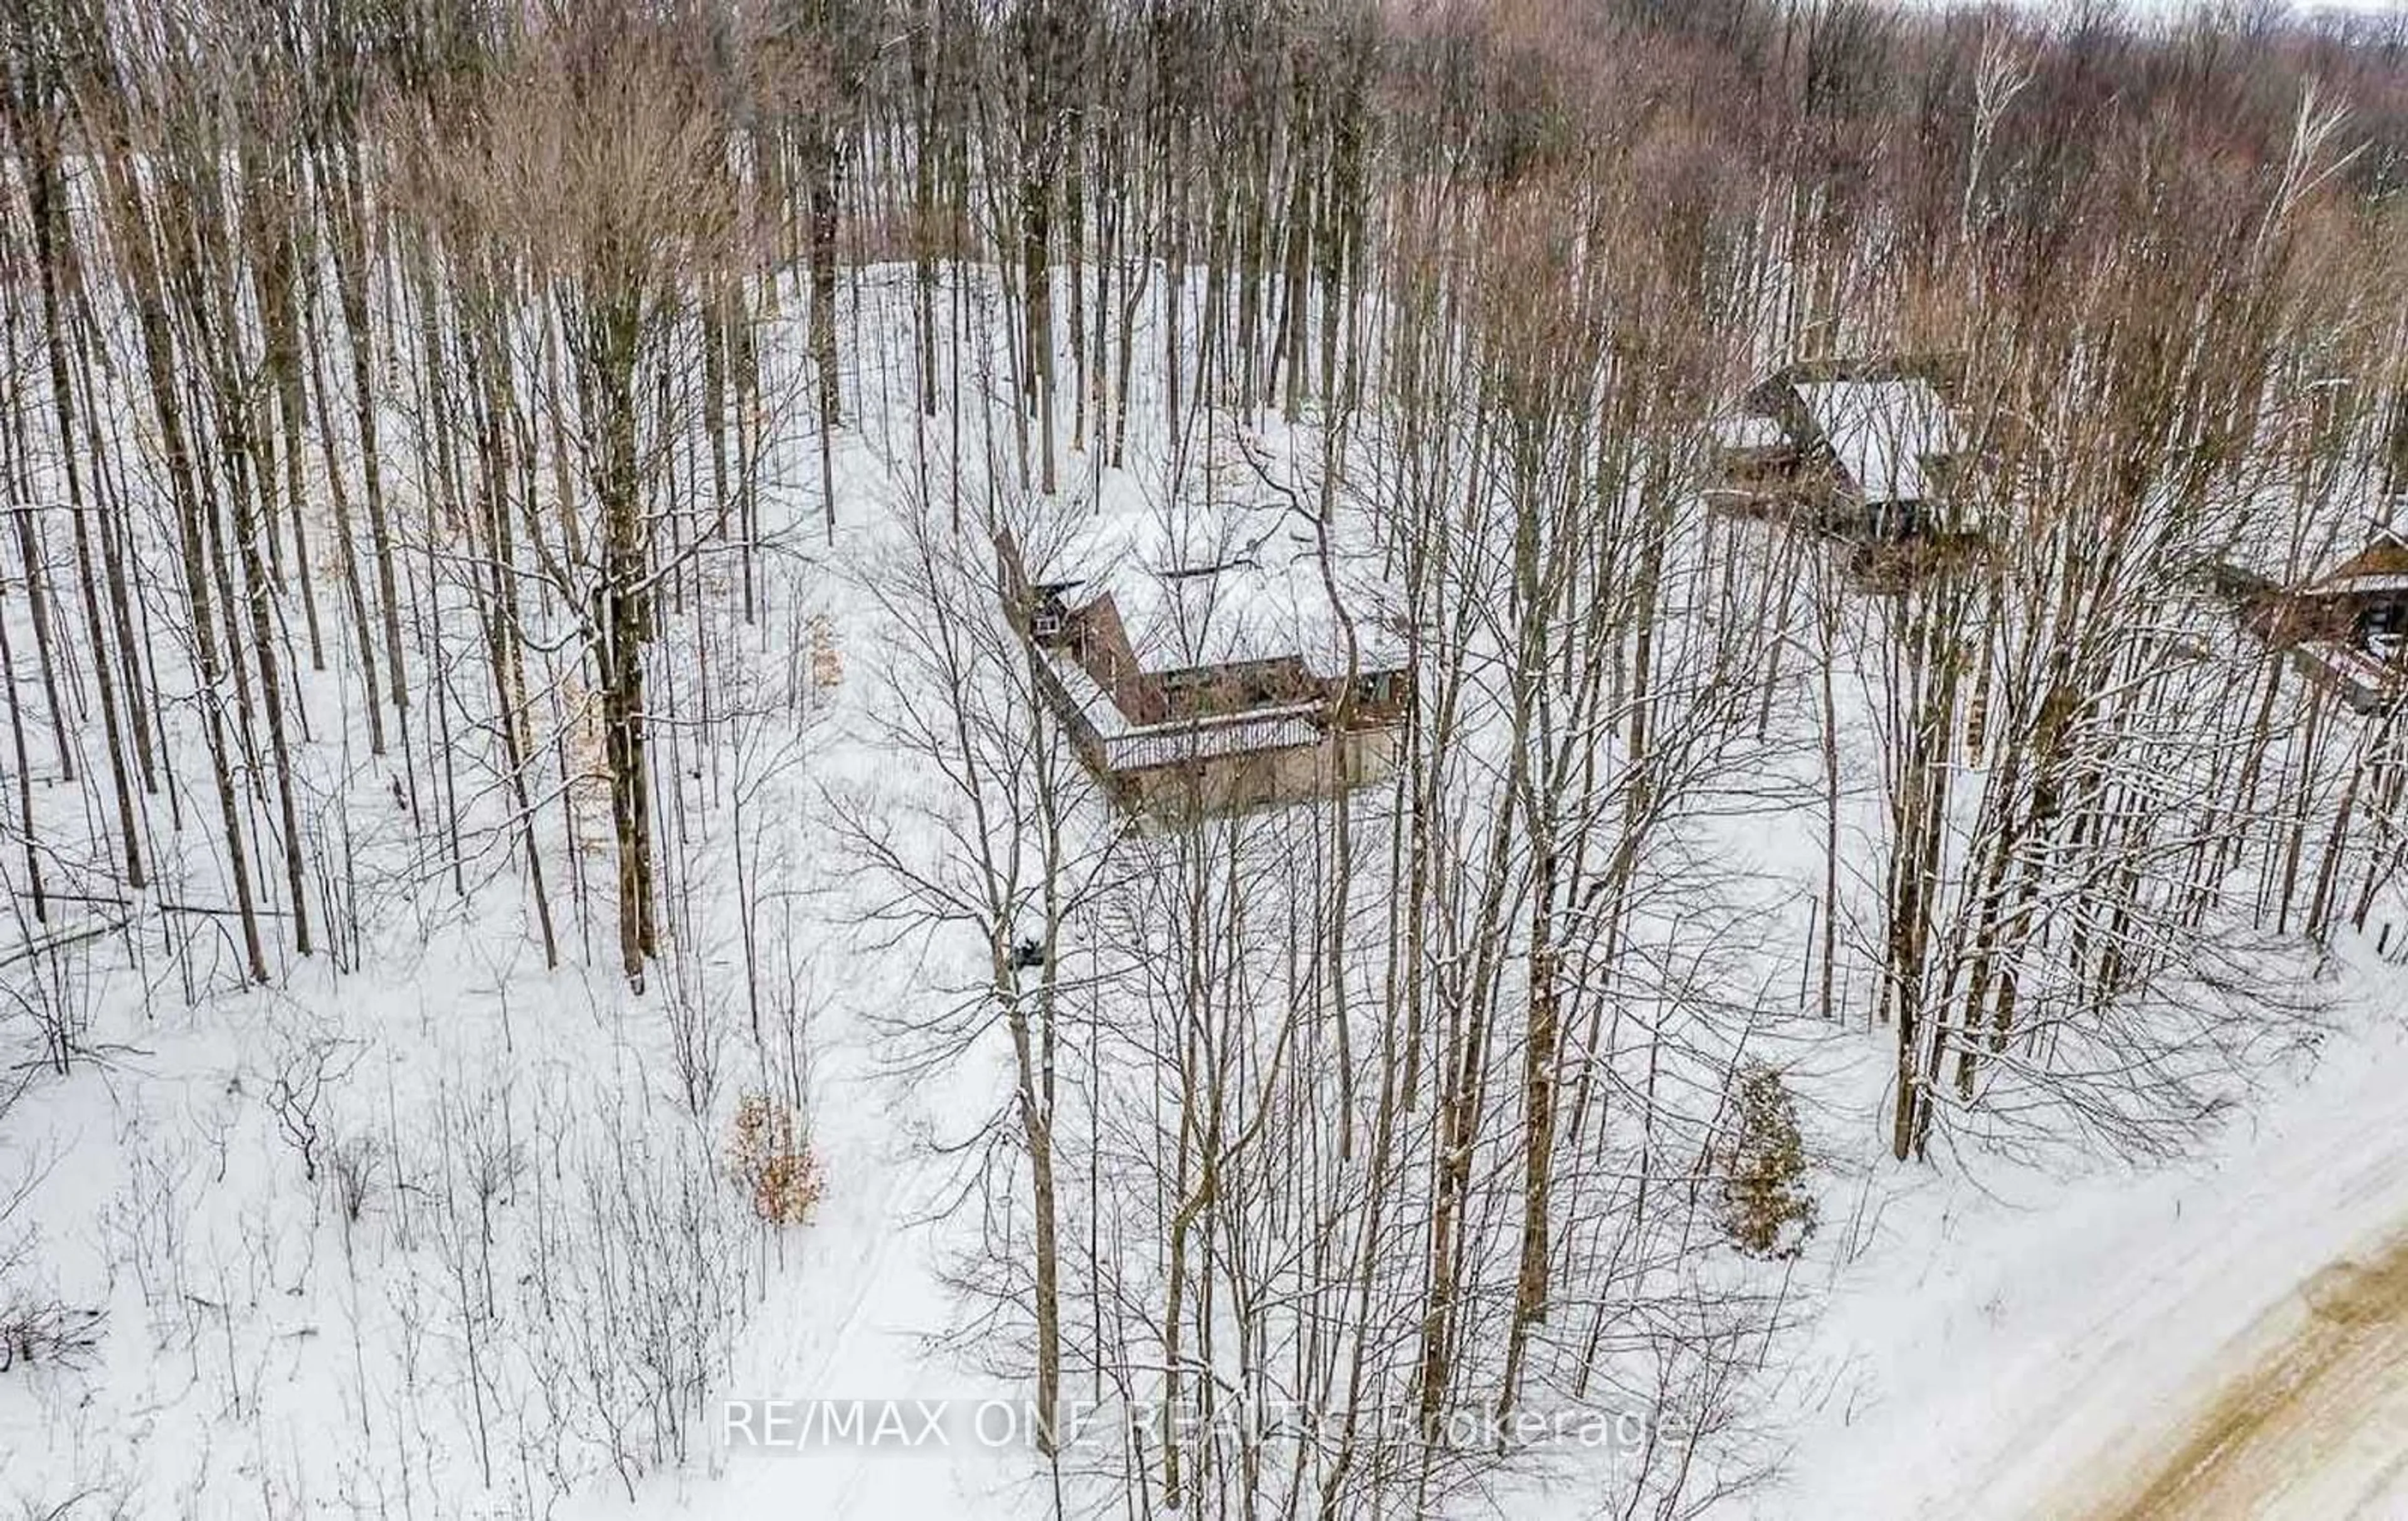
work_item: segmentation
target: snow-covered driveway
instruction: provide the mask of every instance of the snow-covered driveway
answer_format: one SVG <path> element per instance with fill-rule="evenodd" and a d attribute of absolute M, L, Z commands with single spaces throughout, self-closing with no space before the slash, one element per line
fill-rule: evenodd
<path fill-rule="evenodd" d="M 2065 1184 L 2030 1175 L 1997 1180 L 2000 1197 L 1982 1198 L 1959 1178 L 1909 1183 L 1888 1201 L 1880 1272 L 1842 1281 L 1796 1399 L 1813 1413 L 1793 1453 L 1791 1481 L 1757 1504 L 1763 1517 L 1956 1517 L 2009 1521 L 2408 1517 L 2408 1046 L 2377 996 L 2365 1030 L 2328 1045 L 2311 1076 L 2263 1101 L 2191 1164 Z M 2396 969 L 2372 974 L 2395 989 Z"/>
<path fill-rule="evenodd" d="M 2080 1475 L 2106 1497 L 2088 1508 L 2101 1521 L 2211 1521 L 2214 1518 L 2396 1516 L 2408 1513 L 2408 1234 L 2363 1258 L 2354 1256 L 2318 1270 L 2234 1343 L 2220 1383 L 2152 1446 L 2139 1447 L 2128 1464 L 2102 1463 Z"/>

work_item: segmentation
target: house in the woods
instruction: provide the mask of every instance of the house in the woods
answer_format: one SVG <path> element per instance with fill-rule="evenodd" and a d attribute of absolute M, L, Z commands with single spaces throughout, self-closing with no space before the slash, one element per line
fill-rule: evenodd
<path fill-rule="evenodd" d="M 1954 409 L 1955 366 L 1946 361 L 1888 357 L 1800 361 L 1775 371 L 1750 389 L 1715 426 L 1710 502 L 1740 509 L 1781 516 L 1857 540 L 1893 542 L 1948 533 L 1959 527 L 1949 509 L 1949 494 L 1967 451 L 1963 429 Z"/>
<path fill-rule="evenodd" d="M 2337 693 L 2354 709 L 2371 712 L 2389 708 L 2408 687 L 2408 539 L 2396 526 L 2379 529 L 2366 548 L 2322 576 L 2288 590 L 2266 593 L 2244 603 L 2244 621 L 2272 647 L 2288 653 L 2304 674 Z"/>
<path fill-rule="evenodd" d="M 1086 763 L 1123 805 L 1160 816 L 1184 817 L 1327 795 L 1379 779 L 1392 768 L 1412 692 L 1410 668 L 1372 554 L 1288 506 L 1102 509 L 1052 544 L 1000 542 L 1015 618 L 1039 657 L 1039 681 Z"/>

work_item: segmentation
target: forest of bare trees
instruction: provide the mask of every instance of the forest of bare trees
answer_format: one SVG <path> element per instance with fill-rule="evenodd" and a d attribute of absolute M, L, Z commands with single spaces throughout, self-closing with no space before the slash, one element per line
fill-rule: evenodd
<path fill-rule="evenodd" d="M 1523 1412 L 1647 1416 L 1612 1456 L 1611 1514 L 1694 1516 L 1760 1480 L 1775 1453 L 1750 1415 L 1792 1323 L 1812 1207 L 1742 1179 L 1770 1122 L 1907 1166 L 2042 1150 L 2175 1153 L 2319 1025 L 2320 977 L 2344 941 L 2407 956 L 2408 754 L 2395 710 L 2354 711 L 2244 634 L 2218 568 L 2293 584 L 2358 548 L 2408 488 L 2408 18 L 2298 21 L 2278 7 L 1894 10 L 1870 0 L 658 0 L 586 4 L 21 0 L 0 12 L 0 662 L 7 668 L 0 1140 L 41 1172 L 41 1099 L 240 1009 L 250 1103 L 327 1238 L 336 1300 L 420 1284 L 324 1354 L 359 1388 L 322 1469 L 255 1418 L 267 1390 L 218 1288 L 134 1266 L 150 1320 L 106 1332 L 181 1356 L 260 1449 L 235 1511 L 549 1514 L 553 1496 L 701 1463 L 751 1316 L 813 1295 L 808 1249 L 718 1176 L 740 1105 L 821 1124 L 815 1025 L 846 1021 L 880 1079 L 973 1095 L 909 1143 L 938 1158 L 954 1356 L 1035 1410 L 1031 1514 L 1418 1516 L 1562 1456 L 1515 1431 Z M 1415 687 L 1394 773 L 1347 796 L 1161 828 L 1117 811 L 1054 722 L 997 545 L 1058 538 L 1109 498 L 1165 516 L 1254 502 L 1376 545 Z M 1839 545 L 1708 505 L 1715 422 L 1759 375 L 1800 355 L 1945 353 L 1975 453 L 1956 509 L 1982 547 L 1871 589 Z M 412 1015 L 423 1032 L 492 1019 L 510 1064 L 344 1084 L 381 1037 L 342 1024 L 348 988 L 443 979 L 471 968 L 500 994 Z M 0 1340 L 67 1361 L 88 1298 L 46 1280 L 0 1164 Z M 1882 1075 L 1879 1116 L 1819 1111 L 1788 1069 L 1861 1048 Z M 607 1040 L 638 1055 L 572 1068 L 552 1048 Z M 1733 1229 L 1731 1201 L 1770 1198 L 1788 1219 Z M 201 1207 L 203 1165 L 142 1212 Z M 127 1224 L 128 1262 L 184 1261 Z"/>

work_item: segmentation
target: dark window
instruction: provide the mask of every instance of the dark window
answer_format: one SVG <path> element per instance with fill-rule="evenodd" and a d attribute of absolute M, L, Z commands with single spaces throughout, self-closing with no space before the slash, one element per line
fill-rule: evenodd
<path fill-rule="evenodd" d="M 2396 652 L 2408 633 L 2408 603 L 2393 601 L 2374 604 L 2367 608 L 2359 618 L 2362 641 L 2370 650 L 2386 656 Z"/>

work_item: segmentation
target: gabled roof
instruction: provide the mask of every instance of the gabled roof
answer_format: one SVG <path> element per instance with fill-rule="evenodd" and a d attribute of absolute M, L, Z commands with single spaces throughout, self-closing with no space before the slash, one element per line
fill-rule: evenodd
<path fill-rule="evenodd" d="M 1947 356 L 1875 354 L 1797 360 L 1771 372 L 1744 395 L 1745 412 L 1777 426 L 1794 449 L 1804 451 L 1827 446 L 1848 482 L 1868 506 L 1923 502 L 1934 490 L 1929 464 L 1962 453 L 1965 444 L 1948 399 L 1959 379 L 1959 364 Z M 1760 431 L 1732 427 L 1716 435 L 1725 449 L 1748 447 L 1738 440 L 1761 438 Z"/>
<path fill-rule="evenodd" d="M 1759 452 L 1782 449 L 1791 442 L 1787 432 L 1774 417 L 1742 411 L 1714 418 L 1709 425 L 1713 442 L 1722 450 L 1737 452 Z"/>
<path fill-rule="evenodd" d="M 1963 380 L 1962 356 L 1940 353 L 1909 353 L 1893 352 L 1813 357 L 1795 360 L 1771 372 L 1763 384 L 1775 387 L 1834 381 L 1871 381 L 1912 379 L 1923 380 L 1944 393 L 1953 392 Z"/>
<path fill-rule="evenodd" d="M 1947 405 L 1928 380 L 1916 376 L 1879 380 L 1849 380 L 1799 382 L 1793 387 L 1805 411 L 1864 500 L 1870 505 L 1923 502 L 1932 494 L 1928 463 L 1956 455 L 1962 444 Z"/>
<path fill-rule="evenodd" d="M 2408 593 L 2408 541 L 2390 530 L 2384 530 L 2369 546 L 2322 577 L 2302 587 L 2297 595 L 2314 597 L 2390 595 Z"/>
<path fill-rule="evenodd" d="M 1334 581 L 1353 625 L 1360 670 L 1401 669 L 1405 651 L 1384 625 L 1396 598 L 1378 575 L 1376 552 L 1342 531 L 1333 537 L 1329 581 L 1325 581 L 1318 535 L 1312 520 L 1283 505 L 1226 504 L 1211 508 L 1148 507 L 1099 511 L 1079 523 L 1054 552 L 1039 555 L 1031 568 L 1032 582 L 1060 590 L 1081 606 L 1110 596 L 1141 669 L 1153 673 L 1298 657 L 1316 677 L 1341 676 L 1346 668 L 1346 629 L 1327 581 Z"/>

